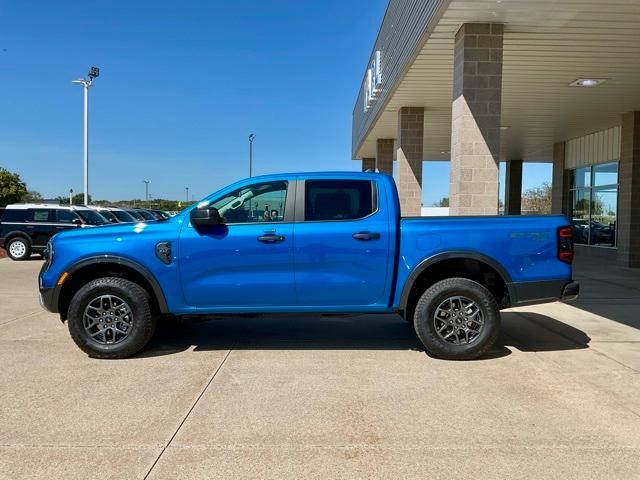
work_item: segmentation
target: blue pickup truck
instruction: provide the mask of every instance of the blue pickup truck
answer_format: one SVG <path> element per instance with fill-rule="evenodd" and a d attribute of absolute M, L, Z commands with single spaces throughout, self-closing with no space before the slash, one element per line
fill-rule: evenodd
<path fill-rule="evenodd" d="M 141 350 L 152 336 L 157 322 L 172 316 L 210 316 L 274 313 L 347 314 L 398 313 L 413 325 L 428 354 L 447 359 L 473 359 L 487 352 L 499 333 L 501 308 L 576 298 L 580 286 L 572 280 L 573 240 L 568 220 L 561 216 L 522 216 L 401 218 L 397 191 L 392 177 L 372 172 L 280 174 L 249 178 L 222 189 L 172 218 L 152 223 L 117 224 L 60 233 L 50 240 L 39 279 L 41 303 L 49 311 L 60 314 L 76 344 L 89 355 L 100 358 L 124 358 Z"/>

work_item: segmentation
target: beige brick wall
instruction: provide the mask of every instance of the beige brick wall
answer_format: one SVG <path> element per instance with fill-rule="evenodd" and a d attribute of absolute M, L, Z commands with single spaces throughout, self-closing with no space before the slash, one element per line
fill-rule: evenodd
<path fill-rule="evenodd" d="M 372 172 L 375 168 L 376 164 L 376 159 L 374 158 L 363 158 L 362 161 L 362 171 L 372 170 Z"/>
<path fill-rule="evenodd" d="M 377 139 L 376 150 L 377 150 L 376 157 L 376 167 L 379 172 L 386 173 L 392 176 L 393 172 L 394 139 Z"/>
<path fill-rule="evenodd" d="M 617 260 L 620 265 L 631 267 L 640 267 L 640 112 L 636 111 L 623 114 L 622 121 L 620 154 L 619 173 L 618 208 L 617 245 Z"/>
<path fill-rule="evenodd" d="M 456 34 L 454 56 L 451 157 L 450 200 L 450 214 L 455 215 L 495 215 L 498 210 L 498 195 L 502 73 L 502 54 L 503 24 L 464 24 Z"/>
<path fill-rule="evenodd" d="M 402 107 L 398 114 L 398 125 L 396 149 L 396 156 L 398 164 L 398 173 L 396 181 L 400 199 L 401 212 L 403 216 L 417 216 L 421 215 L 423 145 L 424 127 L 424 107 Z"/>
<path fill-rule="evenodd" d="M 553 151 L 552 189 L 552 214 L 567 214 L 568 209 L 569 183 L 569 173 L 565 168 L 565 160 L 566 146 L 565 142 L 559 142 L 554 144 Z"/>

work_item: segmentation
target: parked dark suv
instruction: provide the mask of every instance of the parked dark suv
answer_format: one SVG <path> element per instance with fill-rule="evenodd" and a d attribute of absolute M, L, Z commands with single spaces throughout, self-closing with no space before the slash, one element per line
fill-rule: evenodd
<path fill-rule="evenodd" d="M 46 204 L 15 204 L 7 206 L 0 221 L 0 247 L 5 248 L 9 257 L 15 260 L 24 260 L 29 258 L 32 253 L 41 253 L 46 247 L 48 240 L 55 234 L 68 229 L 105 224 L 109 222 L 95 210 L 82 206 L 69 206 Z"/>

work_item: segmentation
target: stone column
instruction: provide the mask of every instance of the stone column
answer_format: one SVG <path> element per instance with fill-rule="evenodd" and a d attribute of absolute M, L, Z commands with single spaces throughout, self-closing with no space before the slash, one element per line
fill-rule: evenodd
<path fill-rule="evenodd" d="M 455 35 L 453 90 L 451 156 L 450 199 L 450 215 L 492 215 L 498 213 L 498 193 L 501 111 L 503 24 L 463 24 Z"/>
<path fill-rule="evenodd" d="M 379 172 L 388 174 L 393 176 L 393 159 L 394 139 L 377 139 L 377 146 L 376 167 Z"/>
<path fill-rule="evenodd" d="M 375 169 L 376 159 L 374 158 L 363 158 L 362 161 L 362 171 L 371 170 L 373 171 Z"/>
<path fill-rule="evenodd" d="M 397 184 L 399 195 L 402 216 L 420 216 L 421 212 L 423 147 L 424 113 L 424 107 L 401 107 L 398 116 L 398 126 L 396 150 L 396 157 L 398 164 L 398 173 Z"/>
<path fill-rule="evenodd" d="M 562 214 L 567 215 L 569 210 L 569 171 L 565 169 L 565 142 L 559 142 L 554 144 L 553 151 L 552 189 L 552 214 Z"/>
<path fill-rule="evenodd" d="M 617 231 L 617 264 L 628 267 L 640 267 L 640 111 L 634 111 L 622 115 L 621 144 L 619 167 L 619 177 Z"/>
<path fill-rule="evenodd" d="M 522 184 L 522 172 L 523 164 L 522 160 L 511 160 L 506 162 L 505 200 L 505 204 L 504 211 L 506 215 L 521 215 Z"/>

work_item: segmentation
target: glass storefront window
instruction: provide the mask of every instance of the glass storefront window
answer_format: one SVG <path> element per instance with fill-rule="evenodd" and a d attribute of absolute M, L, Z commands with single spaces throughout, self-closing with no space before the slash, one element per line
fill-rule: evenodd
<path fill-rule="evenodd" d="M 574 228 L 574 239 L 575 243 L 584 244 L 588 244 L 589 240 L 589 223 L 590 201 L 589 189 L 581 189 L 573 191 L 573 195 L 572 210 L 573 210 L 572 221 Z"/>
<path fill-rule="evenodd" d="M 594 179 L 593 184 L 594 186 L 617 185 L 618 181 L 618 166 L 617 162 L 615 163 L 611 163 L 596 165 L 593 166 L 593 175 Z"/>
<path fill-rule="evenodd" d="M 615 188 L 595 188 L 592 193 L 591 211 L 590 240 L 590 245 L 605 246 L 611 247 L 615 246 L 615 240 L 617 209 L 617 187 Z"/>
<path fill-rule="evenodd" d="M 574 170 L 573 181 L 573 188 L 582 188 L 591 186 L 591 167 L 585 167 Z"/>
<path fill-rule="evenodd" d="M 572 176 L 571 199 L 572 222 L 574 227 L 575 243 L 603 247 L 615 247 L 616 243 L 617 210 L 618 196 L 618 164 L 615 162 L 584 167 L 574 170 Z"/>

